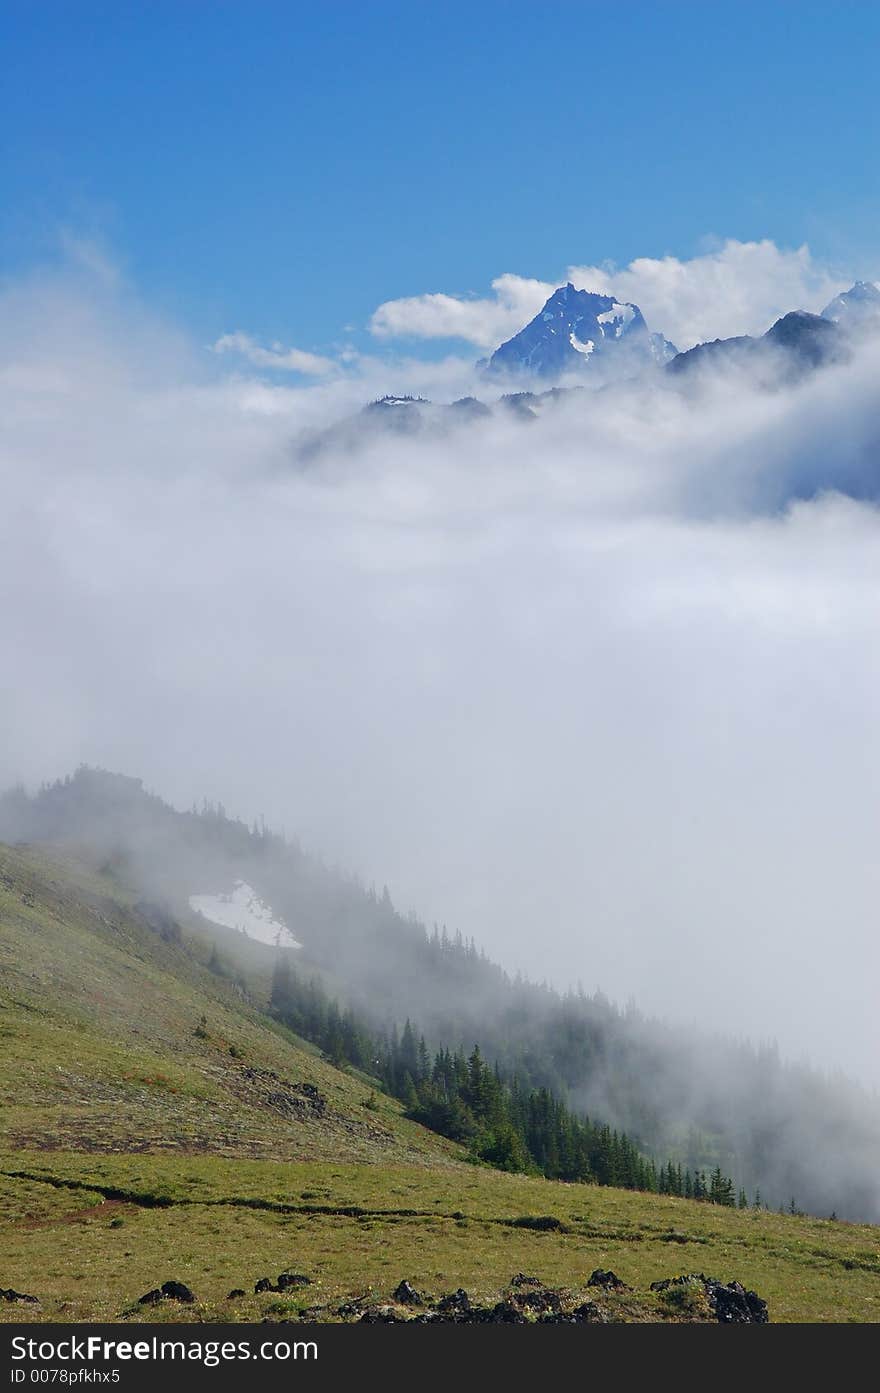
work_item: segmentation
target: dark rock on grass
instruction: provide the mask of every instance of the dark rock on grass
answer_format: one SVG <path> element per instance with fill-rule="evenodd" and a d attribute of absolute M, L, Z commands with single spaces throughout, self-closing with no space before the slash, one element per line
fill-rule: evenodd
<path fill-rule="evenodd" d="M 185 1284 L 175 1281 L 168 1281 L 163 1284 L 161 1289 L 163 1297 L 185 1303 L 193 1303 L 195 1299 L 194 1293 Z"/>
<path fill-rule="evenodd" d="M 0 1299 L 4 1300 L 11 1303 L 18 1303 L 39 1304 L 39 1298 L 33 1295 L 19 1292 L 12 1288 L 6 1289 L 0 1288 Z"/>
<path fill-rule="evenodd" d="M 233 1289 L 228 1293 L 227 1300 L 234 1300 L 246 1297 L 245 1289 Z"/>
<path fill-rule="evenodd" d="M 705 1292 L 709 1305 L 719 1323 L 769 1323 L 767 1304 L 753 1291 L 747 1290 L 739 1283 L 735 1281 L 725 1284 L 702 1273 L 689 1273 L 651 1283 L 651 1290 L 663 1293 L 675 1288 L 689 1285 L 702 1287 Z"/>
<path fill-rule="evenodd" d="M 578 1306 L 571 1314 L 572 1321 L 576 1323 L 608 1323 L 608 1314 L 596 1302 L 588 1301 Z"/>
<path fill-rule="evenodd" d="M 510 1280 L 510 1293 L 507 1302 L 521 1312 L 527 1310 L 533 1313 L 548 1312 L 557 1312 L 561 1310 L 562 1302 L 560 1292 L 544 1285 L 540 1279 L 519 1272 Z"/>
<path fill-rule="evenodd" d="M 561 1307 L 561 1298 L 557 1291 L 547 1288 L 532 1288 L 512 1294 L 509 1299 L 510 1303 L 519 1310 L 527 1309 L 533 1312 L 546 1312 L 559 1311 Z"/>
<path fill-rule="evenodd" d="M 479 1321 L 487 1323 L 526 1324 L 526 1318 L 520 1309 L 510 1301 L 502 1300 L 489 1310 L 476 1311 L 474 1315 Z"/>
<path fill-rule="evenodd" d="M 492 1306 L 474 1307 L 467 1292 L 461 1288 L 440 1298 L 431 1308 L 409 1316 L 389 1304 L 372 1307 L 361 1313 L 356 1304 L 339 1308 L 339 1314 L 359 1314 L 361 1322 L 426 1324 L 434 1323 L 471 1324 L 509 1324 L 524 1325 L 535 1321 L 539 1323 L 608 1323 L 610 1315 L 595 1302 L 587 1301 L 572 1310 L 563 1306 L 571 1294 L 538 1284 L 519 1289 Z M 401 1304 L 395 1292 L 395 1300 Z"/>
<path fill-rule="evenodd" d="M 427 1312 L 423 1315 L 416 1318 L 419 1324 L 434 1320 L 451 1322 L 457 1324 L 481 1324 L 485 1323 L 526 1324 L 526 1317 L 512 1301 L 502 1300 L 492 1307 L 473 1307 L 468 1299 L 467 1306 L 462 1305 L 457 1308 L 448 1308 L 444 1311 Z"/>
<path fill-rule="evenodd" d="M 570 1312 L 554 1311 L 547 1311 L 538 1316 L 538 1323 L 568 1323 L 572 1324 L 585 1323 L 608 1323 L 608 1314 L 594 1302 L 590 1301 L 582 1304 Z"/>
<path fill-rule="evenodd" d="M 403 1279 L 393 1293 L 393 1299 L 400 1304 L 405 1305 L 421 1306 L 424 1305 L 424 1300 L 420 1293 L 407 1281 Z"/>
<path fill-rule="evenodd" d="M 595 1269 L 587 1281 L 587 1287 L 600 1287 L 606 1290 L 629 1291 L 630 1287 L 611 1270 Z"/>
<path fill-rule="evenodd" d="M 277 1291 L 283 1291 L 292 1288 L 304 1286 L 311 1284 L 312 1279 L 303 1274 L 292 1272 L 286 1272 L 279 1274 L 277 1281 Z"/>
<path fill-rule="evenodd" d="M 470 1312 L 472 1308 L 469 1296 L 466 1290 L 459 1288 L 454 1292 L 442 1296 L 436 1305 L 437 1312 L 443 1314 L 462 1314 Z"/>
<path fill-rule="evenodd" d="M 327 1108 L 327 1101 L 315 1085 L 307 1083 L 298 1084 L 283 1079 L 274 1071 L 246 1065 L 241 1068 L 241 1078 L 247 1081 L 262 1098 L 265 1103 L 287 1117 L 298 1117 L 314 1115 L 323 1116 Z"/>
<path fill-rule="evenodd" d="M 164 1283 L 160 1289 L 153 1289 L 140 1298 L 138 1304 L 154 1305 L 164 1300 L 174 1300 L 184 1303 L 191 1303 L 195 1301 L 194 1293 L 184 1284 L 173 1280 Z"/>
<path fill-rule="evenodd" d="M 766 1303 L 753 1291 L 744 1289 L 740 1283 L 734 1281 L 725 1285 L 719 1283 L 708 1286 L 707 1293 L 710 1304 L 714 1307 L 717 1320 L 721 1323 L 769 1323 L 769 1316 Z"/>
<path fill-rule="evenodd" d="M 351 1301 L 347 1301 L 339 1305 L 336 1310 L 336 1314 L 340 1317 L 345 1318 L 362 1314 L 362 1305 L 360 1299 L 356 1299 Z"/>
<path fill-rule="evenodd" d="M 699 1284 L 704 1286 L 715 1280 L 700 1273 L 691 1272 L 671 1278 L 661 1279 L 650 1284 L 650 1290 L 663 1293 L 672 1287 L 688 1284 Z"/>
<path fill-rule="evenodd" d="M 403 1280 L 387 1303 L 362 1307 L 362 1297 L 339 1306 L 338 1316 L 357 1316 L 363 1323 L 458 1324 L 605 1324 L 651 1318 L 651 1313 L 638 1303 L 619 1308 L 588 1299 L 572 1305 L 578 1298 L 571 1290 L 546 1286 L 539 1279 L 519 1273 L 511 1281 L 507 1294 L 494 1305 L 474 1306 L 466 1289 L 460 1288 L 437 1299 L 427 1298 Z M 665 1317 L 680 1321 L 734 1323 L 764 1323 L 768 1320 L 766 1304 L 753 1292 L 747 1291 L 737 1282 L 724 1284 L 701 1273 L 690 1273 L 652 1283 L 652 1290 L 667 1294 L 669 1309 Z M 616 1296 L 633 1290 L 612 1271 L 596 1268 L 587 1285 Z M 401 1306 L 421 1309 L 402 1311 Z"/>
<path fill-rule="evenodd" d="M 360 1318 L 362 1323 L 396 1323 L 425 1324 L 437 1322 L 448 1322 L 458 1324 L 481 1324 L 485 1323 L 526 1324 L 526 1318 L 520 1309 L 510 1301 L 502 1300 L 492 1307 L 477 1308 L 472 1306 L 466 1292 L 461 1289 L 445 1301 L 454 1301 L 455 1305 L 448 1305 L 443 1309 L 428 1310 L 411 1317 L 403 1315 L 389 1305 L 374 1307 L 364 1311 Z"/>

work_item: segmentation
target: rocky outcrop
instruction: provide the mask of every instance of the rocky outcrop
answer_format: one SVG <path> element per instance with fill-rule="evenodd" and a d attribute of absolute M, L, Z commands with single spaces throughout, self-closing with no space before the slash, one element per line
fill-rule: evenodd
<path fill-rule="evenodd" d="M 288 1271 L 280 1273 L 274 1283 L 267 1277 L 259 1278 L 254 1286 L 254 1294 L 260 1294 L 270 1292 L 278 1293 L 295 1288 L 310 1285 L 312 1279 L 304 1274 Z"/>
<path fill-rule="evenodd" d="M 327 1107 L 327 1101 L 315 1085 L 308 1083 L 294 1083 L 283 1079 L 273 1071 L 245 1065 L 239 1072 L 239 1077 L 247 1083 L 248 1101 L 258 1100 L 262 1105 L 269 1107 L 289 1119 L 302 1119 L 308 1117 L 324 1117 Z"/>
<path fill-rule="evenodd" d="M 336 1318 L 357 1318 L 363 1323 L 546 1324 L 600 1324 L 663 1320 L 730 1323 L 768 1323 L 767 1304 L 756 1294 L 734 1281 L 726 1284 L 700 1273 L 690 1273 L 654 1282 L 649 1290 L 661 1295 L 681 1293 L 681 1299 L 670 1300 L 666 1308 L 637 1293 L 611 1270 L 595 1269 L 586 1285 L 602 1292 L 605 1301 L 583 1298 L 583 1293 L 545 1285 L 538 1278 L 517 1272 L 500 1300 L 483 1305 L 474 1302 L 463 1287 L 432 1300 L 418 1291 L 407 1280 L 400 1283 L 389 1300 L 369 1304 L 364 1298 L 345 1303 L 334 1311 Z M 305 1317 L 328 1314 L 318 1308 Z M 416 1315 L 411 1308 L 420 1307 Z"/>
<path fill-rule="evenodd" d="M 403 1279 L 393 1293 L 393 1299 L 400 1304 L 412 1306 L 420 1306 L 424 1305 L 424 1300 L 421 1294 L 407 1281 Z"/>
<path fill-rule="evenodd" d="M 139 1298 L 138 1304 L 149 1305 L 158 1304 L 164 1300 L 173 1300 L 183 1303 L 193 1303 L 196 1299 L 190 1288 L 181 1282 L 172 1280 L 164 1282 L 161 1287 L 149 1291 Z"/>
<path fill-rule="evenodd" d="M 472 1309 L 470 1299 L 466 1290 L 459 1288 L 455 1292 L 444 1295 L 436 1302 L 436 1310 L 439 1315 L 461 1315 L 469 1313 Z"/>
<path fill-rule="evenodd" d="M 599 1268 L 593 1271 L 587 1282 L 587 1287 L 600 1287 L 606 1290 L 632 1290 L 627 1284 L 612 1271 Z"/>
<path fill-rule="evenodd" d="M 741 1284 L 735 1281 L 726 1284 L 702 1273 L 686 1273 L 673 1278 L 656 1281 L 650 1285 L 652 1291 L 663 1293 L 689 1286 L 702 1288 L 709 1306 L 719 1323 L 769 1323 L 768 1305 L 753 1291 L 745 1289 Z"/>

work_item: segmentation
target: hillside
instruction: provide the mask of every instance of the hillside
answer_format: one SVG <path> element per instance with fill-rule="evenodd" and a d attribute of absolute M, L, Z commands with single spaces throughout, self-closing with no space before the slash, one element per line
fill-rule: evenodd
<path fill-rule="evenodd" d="M 2 1058 L 0 1062 L 6 1141 L 14 1147 L 53 1150 L 66 1147 L 101 1152 L 182 1151 L 240 1158 L 270 1155 L 277 1161 L 323 1158 L 418 1163 L 423 1154 L 441 1165 L 454 1148 L 400 1116 L 401 1109 L 388 1098 L 365 1110 L 372 1086 L 325 1064 L 315 1050 L 274 1024 L 234 984 L 218 978 L 207 967 L 211 945 L 197 936 L 180 943 L 153 928 L 125 890 L 66 854 L 30 848 L 15 850 L 0 846 L 0 933 Z"/>
<path fill-rule="evenodd" d="M 250 828 L 208 805 L 182 814 L 144 790 L 139 780 L 82 768 L 31 797 L 19 790 L 0 798 L 0 838 L 61 847 L 77 842 L 88 864 L 111 872 L 115 894 L 124 891 L 128 904 L 150 902 L 148 914 L 160 927 L 166 913 L 206 942 L 200 961 L 209 962 L 208 933 L 228 965 L 228 977 L 242 981 L 261 1005 L 269 995 L 273 956 L 234 929 L 212 928 L 192 912 L 191 899 L 231 891 L 237 879 L 248 883 L 300 944 L 288 957 L 304 984 L 316 976 L 327 993 L 368 1027 L 374 1042 L 395 1037 L 409 1018 L 432 1052 L 442 1048 L 468 1054 L 478 1042 L 484 1058 L 526 1089 L 548 1089 L 574 1109 L 626 1133 L 643 1153 L 693 1172 L 720 1167 L 753 1202 L 756 1193 L 774 1209 L 792 1204 L 816 1214 L 876 1222 L 880 1215 L 880 1185 L 876 1161 L 880 1146 L 880 1114 L 876 1098 L 841 1079 L 787 1063 L 776 1051 L 674 1027 L 616 1007 L 600 991 L 560 993 L 508 975 L 470 941 L 397 912 L 386 892 L 376 894 L 264 828 Z M 293 1027 L 327 1049 L 326 1039 L 297 1023 L 295 1011 L 288 1018 Z M 352 1050 L 348 1063 L 370 1065 L 362 1050 Z M 585 961 L 589 962 L 589 926 L 585 926 Z M 214 973 L 209 990 L 222 988 Z"/>
<path fill-rule="evenodd" d="M 596 1296 L 585 1284 L 592 1269 L 613 1269 L 633 1291 L 599 1292 L 597 1318 L 615 1320 L 709 1319 L 705 1305 L 687 1287 L 688 1303 L 648 1288 L 655 1280 L 695 1269 L 754 1289 L 769 1303 L 771 1320 L 872 1320 L 880 1315 L 877 1231 L 866 1226 L 729 1209 L 660 1196 L 511 1175 L 466 1163 L 463 1150 L 404 1118 L 396 1101 L 376 1093 L 356 1072 L 335 1069 L 260 1012 L 256 970 L 246 993 L 202 964 L 212 949 L 198 933 L 156 930 L 119 880 L 58 849 L 1 846 L 0 856 L 0 1089 L 5 1121 L 0 1162 L 0 1286 L 39 1296 L 39 1303 L 0 1302 L 0 1320 L 213 1319 L 357 1318 L 406 1279 L 428 1294 L 466 1287 L 473 1301 L 498 1301 L 516 1272 L 534 1274 L 554 1288 Z M 137 1306 L 138 1297 L 167 1280 L 186 1282 L 197 1295 L 194 1305 Z M 260 1278 L 292 1269 L 310 1280 L 292 1291 L 252 1293 Z"/>

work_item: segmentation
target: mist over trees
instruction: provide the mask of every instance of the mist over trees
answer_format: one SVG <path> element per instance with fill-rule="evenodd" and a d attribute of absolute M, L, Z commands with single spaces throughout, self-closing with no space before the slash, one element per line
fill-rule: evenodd
<path fill-rule="evenodd" d="M 292 970 L 299 995 L 282 1006 L 284 983 L 276 978 L 274 1009 L 337 1060 L 367 1066 L 409 1109 L 438 1130 L 473 1127 L 486 1158 L 566 1175 L 585 1165 L 596 1179 L 615 1174 L 672 1193 L 711 1191 L 714 1172 L 716 1203 L 759 1194 L 773 1208 L 796 1202 L 810 1212 L 873 1220 L 880 1217 L 876 1160 L 880 1143 L 878 1099 L 848 1080 L 785 1061 L 774 1046 L 758 1046 L 661 1023 L 580 988 L 563 994 L 509 973 L 461 935 L 397 913 L 386 890 L 365 887 L 263 826 L 248 826 L 207 803 L 182 814 L 144 790 L 139 780 L 84 768 L 31 796 L 19 787 L 0 798 L 0 839 L 59 842 L 71 845 L 187 922 L 189 894 L 227 889 L 237 877 L 251 884 L 302 943 Z M 607 1159 L 615 1131 L 628 1159 Z M 474 1079 L 474 1045 L 481 1065 Z"/>
<path fill-rule="evenodd" d="M 505 1080 L 498 1065 L 491 1069 L 475 1044 L 470 1054 L 441 1047 L 432 1058 L 423 1035 L 418 1035 L 408 1017 L 402 1028 L 372 1033 L 349 1008 L 341 1012 L 336 1001 L 328 998 L 315 978 L 303 982 L 291 965 L 289 953 L 281 952 L 273 968 L 270 1004 L 273 1015 L 297 1034 L 320 1045 L 330 1061 L 341 1067 L 349 1063 L 376 1077 L 385 1090 L 406 1105 L 408 1115 L 428 1128 L 469 1147 L 476 1158 L 503 1170 L 538 1173 L 547 1178 L 671 1194 L 731 1206 L 735 1204 L 733 1181 L 717 1168 L 710 1178 L 698 1170 L 694 1174 L 671 1161 L 659 1166 L 645 1156 L 625 1133 L 575 1113 L 547 1088 L 523 1089 L 516 1077 Z"/>

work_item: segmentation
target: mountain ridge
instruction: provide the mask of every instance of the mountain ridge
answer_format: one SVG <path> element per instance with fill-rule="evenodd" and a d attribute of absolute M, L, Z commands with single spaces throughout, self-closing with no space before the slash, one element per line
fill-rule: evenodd
<path fill-rule="evenodd" d="M 531 423 L 554 406 L 577 399 L 601 401 L 604 391 L 636 389 L 640 383 L 672 390 L 690 389 L 709 376 L 714 387 L 747 385 L 766 393 L 795 386 L 811 373 L 849 363 L 874 334 L 880 334 L 880 291 L 871 283 L 859 282 L 847 292 L 843 292 L 818 315 L 798 309 L 781 316 L 761 335 L 742 335 L 702 342 L 675 354 L 666 339 L 657 347 L 637 306 L 625 306 L 609 297 L 576 290 L 569 282 L 546 301 L 557 306 L 548 328 L 540 314 L 478 366 L 485 386 L 509 388 L 488 401 L 469 395 L 444 404 L 420 396 L 385 394 L 329 427 L 302 432 L 291 444 L 292 457 L 303 466 L 315 463 L 335 450 L 346 456 L 391 441 L 419 444 L 443 441 L 458 430 L 479 429 L 494 420 Z M 581 305 L 593 306 L 588 315 L 609 314 L 601 305 L 633 310 L 632 320 L 624 324 L 612 314 L 606 327 L 625 330 L 621 339 L 610 337 L 601 351 L 590 338 L 566 347 L 566 335 L 576 337 Z M 538 337 L 533 349 L 540 357 L 533 371 L 529 364 L 529 333 L 535 325 Z M 845 493 L 851 486 L 836 479 L 832 486 Z M 588 355 L 583 352 L 585 342 L 595 344 Z M 603 361 L 610 370 L 591 370 Z M 520 352 L 523 334 L 527 348 Z"/>

